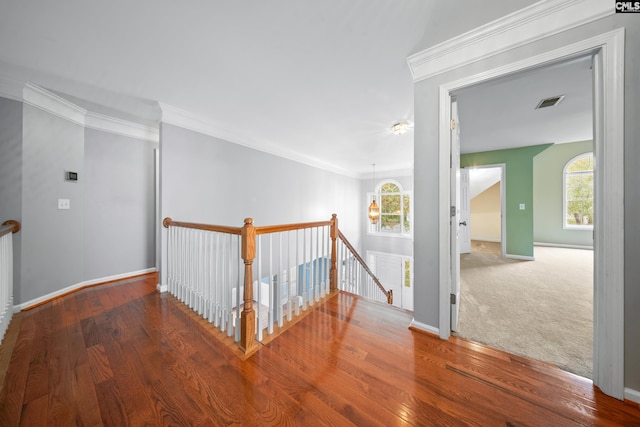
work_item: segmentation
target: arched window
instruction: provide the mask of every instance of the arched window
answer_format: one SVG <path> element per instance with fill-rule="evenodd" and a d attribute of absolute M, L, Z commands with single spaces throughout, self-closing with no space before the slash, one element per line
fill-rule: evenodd
<path fill-rule="evenodd" d="M 578 156 L 572 159 L 566 164 L 563 172 L 564 180 L 564 227 L 568 229 L 592 229 L 594 218 L 594 157 L 592 151 Z"/>
<path fill-rule="evenodd" d="M 403 190 L 401 184 L 394 180 L 384 180 L 377 185 L 375 193 L 368 193 L 368 204 L 375 198 L 379 204 L 380 208 L 380 217 L 376 224 L 370 224 L 369 232 L 390 235 L 410 236 L 412 228 L 411 211 L 411 192 Z"/>

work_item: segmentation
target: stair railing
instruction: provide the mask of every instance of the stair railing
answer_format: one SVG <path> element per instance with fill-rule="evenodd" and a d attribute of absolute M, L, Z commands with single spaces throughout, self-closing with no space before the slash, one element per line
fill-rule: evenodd
<path fill-rule="evenodd" d="M 167 287 L 169 292 L 234 340 L 245 354 L 251 354 L 264 339 L 283 327 L 296 316 L 340 288 L 363 296 L 380 300 L 379 294 L 389 299 L 390 292 L 385 290 L 338 228 L 338 217 L 334 214 L 330 221 L 326 221 L 255 227 L 251 218 L 245 219 L 243 228 L 178 222 L 166 217 L 162 224 L 168 229 Z M 383 291 L 376 291 L 370 283 L 374 283 Z M 366 278 L 364 284 L 359 284 L 362 278 Z"/>
<path fill-rule="evenodd" d="M 337 249 L 338 257 L 338 289 L 381 302 L 385 302 L 389 304 L 393 304 L 393 293 L 392 289 L 386 290 L 379 280 L 369 268 L 366 263 L 347 239 L 342 232 L 338 231 L 338 235 L 340 242 Z"/>
<path fill-rule="evenodd" d="M 0 344 L 3 339 L 13 315 L 13 234 L 17 233 L 21 228 L 20 222 L 13 220 L 9 220 L 4 222 L 0 228 Z"/>

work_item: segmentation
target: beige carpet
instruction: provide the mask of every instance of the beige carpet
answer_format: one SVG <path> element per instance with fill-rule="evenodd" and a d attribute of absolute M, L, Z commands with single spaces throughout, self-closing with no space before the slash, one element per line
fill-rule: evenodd
<path fill-rule="evenodd" d="M 588 378 L 592 378 L 593 318 L 593 252 L 588 250 L 542 247 L 535 247 L 535 261 L 523 261 L 500 258 L 498 244 L 475 242 L 472 254 L 461 255 L 461 300 L 458 335 L 462 337 L 513 353 L 552 363 L 563 369 Z"/>

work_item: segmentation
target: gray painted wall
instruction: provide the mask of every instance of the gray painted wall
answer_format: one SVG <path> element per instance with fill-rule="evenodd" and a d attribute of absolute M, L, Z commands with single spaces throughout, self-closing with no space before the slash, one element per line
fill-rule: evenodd
<path fill-rule="evenodd" d="M 355 247 L 361 250 L 361 217 L 364 210 L 360 181 L 236 144 L 169 124 L 161 123 L 160 161 L 161 165 L 161 218 L 171 216 L 174 220 L 241 227 L 245 217 L 252 217 L 256 226 L 328 220 L 334 212 L 338 215 L 339 227 Z M 162 232 L 163 261 L 166 256 L 166 233 Z"/>
<path fill-rule="evenodd" d="M 81 177 L 86 191 L 84 246 L 85 250 L 84 275 L 85 281 L 155 267 L 155 218 L 154 151 L 155 143 L 91 129 L 85 129 L 85 174 Z"/>
<path fill-rule="evenodd" d="M 28 301 L 83 281 L 84 241 L 84 128 L 24 103 L 23 128 L 23 210 L 21 285 L 20 296 L 16 303 Z M 79 175 L 79 182 L 73 183 L 64 181 L 64 170 L 76 171 Z M 71 199 L 71 210 L 57 210 L 57 202 L 59 198 Z"/>
<path fill-rule="evenodd" d="M 534 157 L 534 192 L 533 196 L 534 204 L 534 241 L 537 242 L 566 245 L 593 246 L 593 230 L 565 229 L 563 225 L 564 212 L 563 199 L 563 171 L 568 161 L 581 154 L 593 151 L 593 141 L 580 141 L 580 142 L 556 144 Z"/>
<path fill-rule="evenodd" d="M 22 222 L 22 231 L 14 236 L 14 304 L 21 304 L 71 286 L 154 267 L 155 263 L 155 208 L 153 143 L 95 130 L 88 129 L 22 102 L 0 98 L 0 215 L 0 220 L 17 219 Z M 64 170 L 79 172 L 79 181 L 75 183 L 64 181 Z M 57 201 L 60 197 L 71 200 L 71 210 L 57 210 Z"/>
<path fill-rule="evenodd" d="M 23 110 L 21 102 L 0 97 L 0 224 L 7 220 L 13 219 L 22 222 L 22 118 Z M 19 299 L 20 295 L 19 283 L 20 283 L 21 248 L 22 232 L 13 235 L 14 258 L 14 287 L 13 292 L 14 300 Z"/>
<path fill-rule="evenodd" d="M 452 81 L 525 58 L 622 27 L 626 27 L 625 62 L 625 228 L 627 235 L 625 245 L 625 386 L 640 391 L 640 341 L 637 334 L 640 326 L 640 273 L 640 264 L 636 261 L 640 250 L 640 225 L 634 219 L 640 217 L 640 198 L 637 190 L 640 186 L 640 170 L 636 167 L 640 161 L 640 123 L 636 117 L 640 107 L 640 59 L 636 53 L 640 51 L 640 27 L 637 16 L 616 14 L 545 39 L 419 82 L 415 85 L 414 98 L 416 119 L 414 149 L 415 178 L 414 182 L 416 223 L 415 230 L 415 320 L 438 327 L 439 276 L 438 263 L 438 139 L 438 87 L 441 83 Z"/>

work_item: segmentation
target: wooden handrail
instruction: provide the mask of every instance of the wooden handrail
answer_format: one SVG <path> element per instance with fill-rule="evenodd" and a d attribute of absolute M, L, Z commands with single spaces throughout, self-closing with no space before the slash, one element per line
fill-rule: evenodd
<path fill-rule="evenodd" d="M 265 234 L 303 229 L 310 228 L 326 226 L 329 226 L 333 223 L 330 221 L 316 221 L 318 222 L 297 223 L 278 225 L 255 227 L 256 231 L 256 234 Z"/>
<path fill-rule="evenodd" d="M 196 229 L 217 232 L 232 234 L 241 235 L 242 227 L 237 227 L 207 224 L 186 222 L 173 221 L 169 216 L 163 220 L 163 226 L 167 228 L 171 226 Z M 296 223 L 277 225 L 254 227 L 256 235 L 266 234 L 287 231 L 325 226 L 329 226 L 333 223 L 330 221 L 316 221 L 318 222 Z"/>
<path fill-rule="evenodd" d="M 366 263 L 361 257 L 355 249 L 346 238 L 342 232 L 338 229 L 338 236 L 351 252 L 356 260 L 360 263 L 361 267 L 366 271 L 386 297 L 389 304 L 393 304 L 393 290 L 386 290 L 375 275 L 371 271 L 368 267 Z"/>
<path fill-rule="evenodd" d="M 170 226 L 174 226 L 178 227 L 196 229 L 208 231 L 226 233 L 230 234 L 241 235 L 242 227 L 237 227 L 214 225 L 197 223 L 183 222 L 173 221 L 169 216 L 163 220 L 163 225 L 166 229 Z"/>
<path fill-rule="evenodd" d="M 21 225 L 19 221 L 15 220 L 8 220 L 4 222 L 0 228 L 0 237 L 1 237 L 11 232 L 15 234 L 16 233 L 20 231 L 21 227 Z"/>

